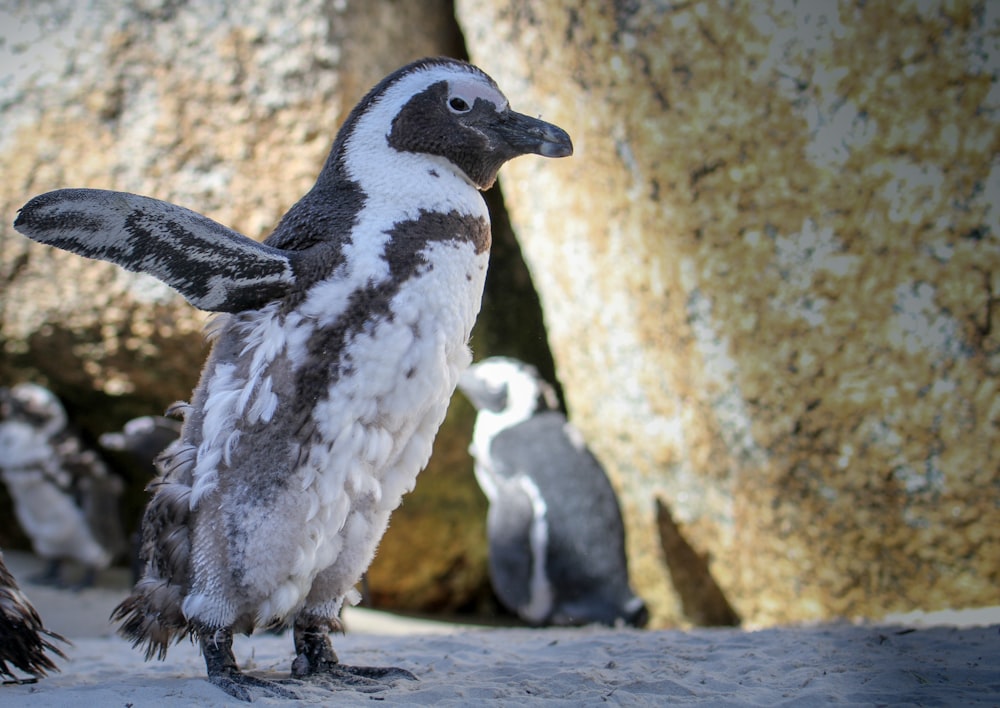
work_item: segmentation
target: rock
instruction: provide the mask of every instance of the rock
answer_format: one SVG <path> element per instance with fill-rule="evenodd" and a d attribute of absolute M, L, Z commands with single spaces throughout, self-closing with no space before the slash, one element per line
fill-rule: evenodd
<path fill-rule="evenodd" d="M 187 206 L 257 239 L 265 237 L 288 207 L 312 186 L 345 113 L 377 81 L 394 68 L 420 56 L 463 53 L 450 3 L 377 3 L 311 0 L 274 4 L 223 2 L 194 4 L 135 0 L 125 3 L 57 2 L 0 11 L 0 215 L 0 384 L 32 379 L 47 384 L 62 398 L 72 419 L 93 439 L 136 416 L 162 413 L 171 402 L 189 397 L 208 350 L 201 332 L 207 318 L 158 281 L 31 243 L 10 228 L 17 209 L 36 193 L 69 186 L 115 189 L 146 194 Z M 423 609 L 477 606 L 488 589 L 483 524 L 484 507 L 466 451 L 472 412 L 465 423 L 453 416 L 438 445 L 438 455 L 394 519 L 370 576 L 370 589 L 381 606 Z M 147 497 L 145 471 L 130 470 L 131 487 L 124 509 L 130 531 L 135 526 Z M 0 537 L 22 541 L 15 529 L 0 529 Z M 9 510 L 9 501 L 0 492 L 0 506 Z M 13 517 L 0 511 L 3 527 Z"/>
<path fill-rule="evenodd" d="M 710 10 L 705 4 L 593 3 L 457 0 L 457 12 L 472 57 L 525 106 L 569 130 L 577 149 L 573 158 L 556 164 L 513 163 L 501 177 L 510 214 L 541 299 L 554 358 L 572 418 L 608 468 L 623 501 L 635 589 L 650 602 L 657 625 L 740 619 L 751 625 L 996 604 L 1000 554 L 1000 444 L 1000 331 L 995 322 L 1000 290 L 1000 13 L 993 3 L 838 5 L 751 3 Z M 692 560 L 682 573 L 663 557 L 679 548 Z M 699 608 L 697 588 L 716 588 Z"/>

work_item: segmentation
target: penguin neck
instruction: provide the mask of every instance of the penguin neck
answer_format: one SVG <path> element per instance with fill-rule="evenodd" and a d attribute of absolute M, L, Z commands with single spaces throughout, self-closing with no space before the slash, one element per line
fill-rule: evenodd
<path fill-rule="evenodd" d="M 473 440 L 470 451 L 476 459 L 481 461 L 485 464 L 489 456 L 490 447 L 494 438 L 502 431 L 524 422 L 531 418 L 537 411 L 537 397 L 522 396 L 509 398 L 506 406 L 501 411 L 480 410 L 477 414 L 473 432 Z"/>

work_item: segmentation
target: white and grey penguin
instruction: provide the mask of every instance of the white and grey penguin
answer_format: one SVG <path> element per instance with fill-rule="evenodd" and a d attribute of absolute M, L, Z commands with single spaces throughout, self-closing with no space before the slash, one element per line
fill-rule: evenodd
<path fill-rule="evenodd" d="M 27 683 L 46 675 L 48 671 L 58 670 L 51 654 L 65 659 L 63 652 L 49 640 L 67 641 L 62 636 L 46 629 L 37 611 L 20 589 L 13 575 L 6 566 L 2 552 L 0 552 L 0 678 L 9 677 L 4 683 Z M 11 667 L 32 675 L 32 679 L 19 678 L 13 671 Z"/>
<path fill-rule="evenodd" d="M 492 357 L 472 365 L 460 378 L 459 388 L 478 411 L 470 451 L 474 458 L 476 478 L 489 503 L 487 522 L 490 579 L 495 592 L 506 607 L 533 625 L 625 624 L 643 627 L 649 617 L 644 602 L 630 589 L 624 543 L 624 527 L 616 495 L 601 465 L 585 444 L 581 435 L 559 410 L 555 389 L 542 379 L 534 367 L 512 358 Z"/>
<path fill-rule="evenodd" d="M 103 460 L 69 428 L 66 410 L 54 393 L 40 385 L 26 382 L 0 390 L 0 474 L 12 498 L 15 515 L 37 555 L 49 561 L 47 571 L 35 581 L 63 585 L 62 566 L 66 560 L 82 564 L 86 572 L 77 585 L 82 588 L 92 584 L 97 571 L 104 569 L 124 550 L 125 542 L 117 505 L 123 486 L 121 479 L 110 473 Z"/>
<path fill-rule="evenodd" d="M 496 83 L 476 66 L 441 57 L 412 63 L 383 78 L 348 115 L 314 187 L 289 210 L 262 245 L 185 208 L 129 193 L 73 189 L 40 195 L 23 207 L 14 227 L 32 239 L 159 277 L 197 307 L 221 313 L 209 328 L 213 347 L 185 415 L 181 440 L 159 461 L 161 471 L 143 521 L 145 574 L 114 614 L 124 635 L 162 659 L 171 643 L 189 635 L 199 638 L 210 680 L 235 697 L 250 701 L 255 691 L 290 697 L 292 690 L 239 671 L 231 647 L 233 632 L 250 633 L 255 627 L 292 624 L 295 653 L 292 678 L 355 683 L 411 676 L 406 670 L 341 665 L 329 641 L 343 603 L 356 597 L 355 585 L 371 561 L 390 516 L 425 465 L 457 379 L 472 358 L 466 344 L 480 305 L 490 246 L 489 216 L 480 191 L 493 185 L 502 163 L 526 153 L 558 158 L 573 153 L 569 136 L 557 126 L 512 111 Z"/>

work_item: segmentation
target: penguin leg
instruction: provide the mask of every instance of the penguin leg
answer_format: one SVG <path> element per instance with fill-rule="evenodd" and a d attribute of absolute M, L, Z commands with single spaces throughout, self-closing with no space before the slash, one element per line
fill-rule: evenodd
<path fill-rule="evenodd" d="M 77 592 L 94 587 L 96 584 L 96 580 L 98 572 L 97 568 L 88 565 L 84 570 L 83 574 L 79 580 L 71 585 L 70 589 Z"/>
<path fill-rule="evenodd" d="M 62 578 L 62 560 L 57 558 L 48 560 L 43 571 L 29 578 L 30 582 L 40 585 L 60 588 L 64 586 Z"/>
<path fill-rule="evenodd" d="M 239 670 L 232 649 L 233 636 L 231 630 L 227 629 L 216 630 L 206 629 L 198 632 L 201 647 L 205 660 L 209 681 L 236 699 L 248 702 L 253 700 L 255 689 L 279 698 L 295 700 L 300 698 L 297 694 L 271 681 L 244 674 Z"/>
<path fill-rule="evenodd" d="M 296 655 L 291 672 L 293 678 L 316 680 L 331 687 L 348 686 L 366 692 L 375 692 L 384 688 L 381 682 L 392 681 L 398 679 L 418 680 L 416 676 L 404 669 L 392 667 L 348 666 L 340 663 L 333 649 L 328 633 L 334 629 L 341 630 L 339 621 L 316 617 L 300 613 L 296 618 L 293 629 L 293 633 Z"/>

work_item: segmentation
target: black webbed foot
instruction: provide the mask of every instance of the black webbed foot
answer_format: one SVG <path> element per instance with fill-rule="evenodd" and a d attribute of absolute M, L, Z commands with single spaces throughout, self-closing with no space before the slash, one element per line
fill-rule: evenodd
<path fill-rule="evenodd" d="M 292 662 L 291 674 L 293 678 L 317 682 L 329 688 L 349 687 L 364 692 L 376 692 L 386 689 L 386 683 L 399 679 L 418 680 L 415 675 L 404 669 L 393 667 L 348 666 L 340 663 L 332 647 L 328 634 L 329 628 L 318 624 L 305 624 L 297 619 L 294 629 L 294 639 L 297 658 Z"/>
<path fill-rule="evenodd" d="M 68 588 L 74 592 L 80 592 L 84 590 L 92 588 L 96 586 L 97 572 L 95 568 L 88 567 L 85 570 L 81 578 L 76 582 L 68 585 Z"/>
<path fill-rule="evenodd" d="M 280 698 L 293 700 L 300 699 L 296 693 L 281 686 L 277 683 L 242 673 L 238 668 L 232 649 L 232 633 L 228 630 L 209 631 L 200 634 L 200 642 L 206 665 L 209 681 L 236 699 L 248 702 L 253 700 L 255 690 Z"/>
<path fill-rule="evenodd" d="M 45 568 L 39 573 L 28 578 L 29 582 L 37 585 L 57 588 L 60 589 L 67 587 L 62 576 L 62 563 L 60 559 L 50 559 L 46 564 Z"/>

